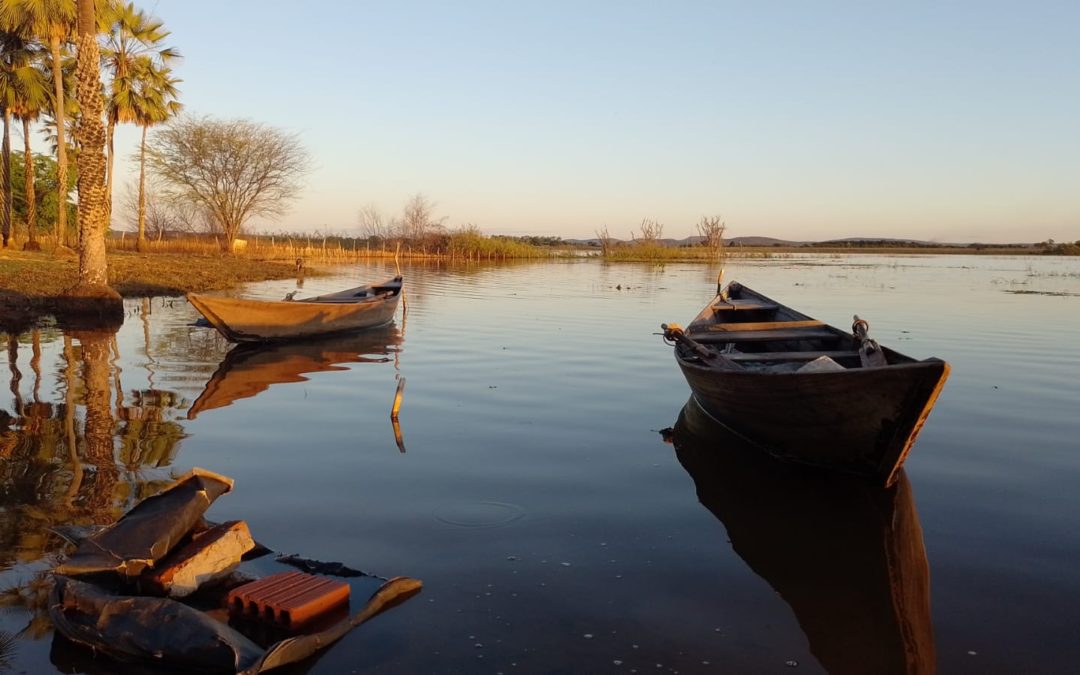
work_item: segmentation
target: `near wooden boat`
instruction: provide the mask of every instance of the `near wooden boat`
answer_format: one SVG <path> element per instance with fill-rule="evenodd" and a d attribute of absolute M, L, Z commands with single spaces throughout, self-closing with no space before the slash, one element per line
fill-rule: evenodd
<path fill-rule="evenodd" d="M 920 523 L 907 475 L 901 470 L 891 488 L 881 488 L 856 477 L 778 461 L 756 450 L 704 413 L 693 398 L 683 408 L 673 429 L 661 432 L 674 446 L 676 457 L 695 483 L 698 500 L 722 522 L 733 551 L 789 605 L 822 671 L 835 675 L 924 675 L 936 671 L 936 648 L 931 615 L 930 572 Z"/>
<path fill-rule="evenodd" d="M 384 282 L 355 288 L 331 294 L 296 300 L 270 301 L 191 294 L 187 296 L 192 305 L 218 330 L 228 339 L 235 342 L 261 342 L 301 338 L 371 328 L 389 323 L 395 314 L 402 289 L 402 277 L 398 276 Z"/>
<path fill-rule="evenodd" d="M 663 325 L 665 339 L 675 344 L 675 357 L 699 405 L 711 416 L 746 439 L 780 457 L 867 476 L 885 485 L 893 484 L 948 375 L 949 365 L 936 357 L 920 361 L 881 346 L 867 336 L 868 324 L 857 316 L 850 334 L 782 305 L 733 281 L 693 319 L 685 330 L 676 324 Z"/>

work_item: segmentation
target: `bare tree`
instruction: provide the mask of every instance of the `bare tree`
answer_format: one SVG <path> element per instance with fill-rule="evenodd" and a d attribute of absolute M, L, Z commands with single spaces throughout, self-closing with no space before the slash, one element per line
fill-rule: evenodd
<path fill-rule="evenodd" d="M 721 220 L 720 216 L 703 216 L 697 225 L 697 230 L 703 238 L 704 245 L 708 247 L 712 256 L 718 258 L 722 257 L 724 250 L 723 235 L 726 229 L 726 224 Z"/>
<path fill-rule="evenodd" d="M 175 230 L 186 233 L 207 232 L 215 234 L 222 234 L 213 215 L 206 206 L 189 200 L 182 197 L 161 195 L 161 200 L 172 217 L 174 224 Z"/>
<path fill-rule="evenodd" d="M 277 216 L 286 212 L 288 204 L 297 197 L 310 164 L 308 154 L 296 136 L 249 120 L 218 120 L 207 117 L 181 117 L 154 133 L 147 147 L 149 163 L 154 174 L 166 184 L 171 198 L 181 197 L 206 209 L 223 235 L 222 249 L 229 251 L 246 221 L 253 216 Z"/>
<path fill-rule="evenodd" d="M 177 219 L 167 200 L 161 195 L 160 191 L 148 186 L 145 191 L 145 216 L 144 221 L 145 231 L 148 237 L 160 239 L 166 232 L 180 230 L 177 226 Z M 122 197 L 121 206 L 125 219 L 130 226 L 137 229 L 139 214 L 139 201 L 138 186 L 127 185 Z"/>
<path fill-rule="evenodd" d="M 150 238 L 160 239 L 168 233 L 185 233 L 189 234 L 204 232 L 221 235 L 222 231 L 217 227 L 212 215 L 203 205 L 192 202 L 184 197 L 165 193 L 156 187 L 150 186 L 145 189 L 145 232 Z M 125 220 L 133 229 L 137 227 L 139 206 L 138 186 L 127 185 L 122 198 L 121 205 Z"/>
<path fill-rule="evenodd" d="M 643 219 L 639 228 L 640 238 L 643 242 L 650 243 L 655 243 L 661 238 L 664 226 L 660 223 L 651 219 Z"/>
<path fill-rule="evenodd" d="M 368 204 L 359 211 L 357 220 L 362 234 L 366 239 L 375 239 L 383 243 L 390 238 L 392 234 L 390 227 L 385 221 L 381 212 L 375 204 Z"/>
<path fill-rule="evenodd" d="M 399 231 L 402 237 L 415 242 L 421 245 L 425 245 L 428 238 L 432 235 L 440 232 L 444 229 L 443 222 L 445 218 L 435 219 L 433 214 L 435 204 L 431 202 L 421 193 L 417 193 L 408 200 L 403 209 L 402 218 L 399 224 Z"/>

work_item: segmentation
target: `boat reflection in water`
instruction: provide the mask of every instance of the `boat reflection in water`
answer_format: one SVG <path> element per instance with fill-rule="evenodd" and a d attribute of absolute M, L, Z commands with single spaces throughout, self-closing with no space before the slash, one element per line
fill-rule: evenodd
<path fill-rule="evenodd" d="M 694 481 L 700 502 L 725 525 L 734 551 L 791 606 L 813 654 L 830 674 L 934 673 L 936 665 L 934 640 L 930 614 L 929 573 L 922 533 L 906 474 L 902 474 L 890 488 L 880 488 L 862 479 L 781 463 L 756 450 L 715 422 L 692 399 L 685 405 L 671 434 L 677 457 Z"/>
<path fill-rule="evenodd" d="M 237 400 L 253 397 L 275 384 L 307 381 L 307 374 L 328 371 L 347 370 L 343 364 L 390 362 L 398 354 L 403 335 L 395 325 L 345 335 L 300 341 L 265 344 L 240 344 L 229 351 L 188 412 L 187 419 L 194 419 L 205 411 L 230 405 Z"/>

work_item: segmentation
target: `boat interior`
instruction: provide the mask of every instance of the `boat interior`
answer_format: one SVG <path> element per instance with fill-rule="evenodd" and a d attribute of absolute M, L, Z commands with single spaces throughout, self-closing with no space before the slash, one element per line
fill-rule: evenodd
<path fill-rule="evenodd" d="M 340 292 L 296 300 L 298 302 L 337 303 L 353 303 L 367 299 L 388 298 L 401 292 L 401 277 L 396 277 L 388 282 L 371 286 L 365 286 L 346 290 Z"/>
<path fill-rule="evenodd" d="M 861 339 L 779 304 L 744 287 L 735 281 L 718 292 L 717 296 L 688 326 L 685 335 L 710 351 L 718 353 L 728 367 L 744 367 L 749 369 L 796 370 L 823 357 L 845 369 L 886 365 L 906 360 L 903 356 L 881 347 L 867 337 Z M 861 323 L 865 333 L 869 324 L 855 317 L 856 326 Z"/>

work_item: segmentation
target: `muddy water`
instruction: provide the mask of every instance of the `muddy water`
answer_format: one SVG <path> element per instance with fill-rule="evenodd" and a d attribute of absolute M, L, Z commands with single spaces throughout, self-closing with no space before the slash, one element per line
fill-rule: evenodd
<path fill-rule="evenodd" d="M 58 544 L 47 529 L 59 523 L 106 524 L 175 475 L 197 465 L 234 477 L 237 489 L 213 505 L 211 518 L 247 520 L 255 537 L 274 550 L 341 562 L 386 576 L 404 574 L 424 579 L 424 593 L 366 625 L 297 673 L 776 672 L 1074 672 L 1080 660 L 1080 576 L 1075 572 L 1080 553 L 1080 261 L 1061 258 L 806 256 L 728 262 L 726 276 L 837 326 L 859 313 L 880 341 L 917 359 L 936 355 L 952 363 L 952 376 L 907 464 L 905 480 L 887 493 L 834 477 L 799 473 L 761 460 L 687 410 L 688 389 L 657 332 L 660 322 L 687 322 L 714 293 L 716 269 L 698 264 L 606 265 L 586 260 L 487 267 L 406 267 L 408 311 L 388 331 L 266 350 L 234 350 L 214 332 L 192 325 L 198 316 L 182 298 L 130 301 L 120 330 L 67 332 L 49 323 L 0 335 L 0 586 L 7 609 L 0 613 L 0 630 L 14 638 L 2 656 L 15 672 L 112 672 L 113 667 L 56 639 L 43 612 L 41 573 L 53 563 Z M 305 282 L 304 294 L 335 290 L 389 272 L 376 264 Z M 297 286 L 289 280 L 251 286 L 248 295 L 279 298 Z M 400 378 L 406 380 L 398 430 L 388 416 Z"/>

